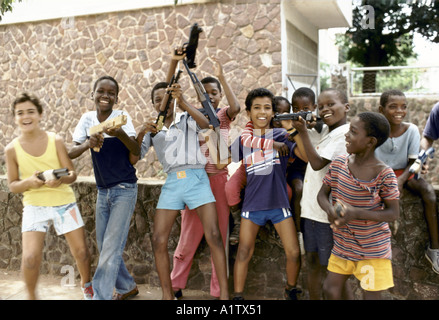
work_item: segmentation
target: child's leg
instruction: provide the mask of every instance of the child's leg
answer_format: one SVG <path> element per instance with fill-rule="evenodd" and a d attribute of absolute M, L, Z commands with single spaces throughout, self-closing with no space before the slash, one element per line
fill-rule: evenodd
<path fill-rule="evenodd" d="M 302 179 L 292 179 L 293 199 L 292 198 L 293 202 L 294 213 L 296 228 L 297 231 L 300 232 L 300 225 L 301 207 L 300 202 L 301 202 L 303 186 L 303 182 Z"/>
<path fill-rule="evenodd" d="M 239 231 L 241 219 L 240 212 L 239 204 L 241 201 L 241 191 L 246 185 L 246 173 L 244 164 L 241 164 L 235 172 L 226 183 L 225 188 L 225 193 L 228 205 L 229 205 L 234 224 L 233 230 L 231 232 L 230 236 L 229 241 L 231 245 L 236 245 L 239 240 Z"/>
<path fill-rule="evenodd" d="M 185 288 L 194 256 L 204 234 L 203 226 L 195 210 L 190 210 L 186 209 L 181 211 L 181 228 L 179 241 L 173 257 L 173 268 L 171 274 L 172 287 L 174 291 Z"/>
<path fill-rule="evenodd" d="M 23 248 L 22 257 L 22 269 L 24 281 L 28 292 L 28 297 L 31 301 L 36 299 L 36 295 L 35 291 L 39 274 L 40 266 L 42 258 L 42 253 L 44 245 L 45 232 L 35 232 L 32 231 L 28 232 L 22 232 L 22 244 Z"/>
<path fill-rule="evenodd" d="M 419 180 L 413 179 L 408 180 L 406 185 L 407 189 L 408 189 L 422 198 L 424 205 L 425 217 L 429 231 L 430 239 L 430 243 L 431 249 L 439 249 L 439 242 L 438 221 L 436 199 L 436 195 L 434 189 L 431 184 L 427 183 L 424 179 L 420 178 Z"/>
<path fill-rule="evenodd" d="M 162 300 L 173 300 L 174 296 L 171 283 L 170 274 L 170 262 L 168 252 L 168 239 L 174 223 L 179 212 L 179 210 L 157 209 L 154 218 L 154 228 L 152 242 L 156 266 L 157 271 L 162 289 Z"/>
<path fill-rule="evenodd" d="M 287 286 L 295 287 L 296 286 L 301 264 L 300 261 L 300 253 L 296 229 L 292 218 L 287 218 L 281 222 L 274 225 L 275 228 L 279 235 L 283 245 L 285 251 L 286 257 Z"/>
<path fill-rule="evenodd" d="M 84 228 L 82 227 L 65 234 L 65 237 L 68 243 L 73 256 L 75 259 L 81 278 L 81 287 L 84 288 L 85 284 L 91 281 L 90 260 L 90 254 L 87 245 L 85 237 Z"/>
<path fill-rule="evenodd" d="M 345 284 L 350 275 L 348 275 L 340 274 L 329 271 L 324 282 L 323 287 L 324 295 L 325 299 L 330 300 L 341 300 L 343 296 L 343 292 L 345 287 Z"/>
<path fill-rule="evenodd" d="M 250 220 L 241 218 L 241 222 L 240 233 L 239 235 L 240 239 L 234 267 L 234 292 L 241 294 L 243 293 L 248 270 L 248 265 L 254 251 L 256 237 L 259 230 L 260 226 L 254 223 Z"/>
<path fill-rule="evenodd" d="M 215 202 L 211 202 L 196 208 L 197 213 L 202 223 L 205 234 L 206 243 L 208 243 L 218 279 L 220 288 L 220 299 L 224 300 L 228 300 L 229 295 L 228 292 L 227 265 L 225 251 L 218 223 L 218 218 L 215 205 Z"/>
<path fill-rule="evenodd" d="M 225 185 L 227 181 L 227 173 L 222 173 L 211 176 L 209 176 L 211 188 L 216 201 L 215 204 L 218 217 L 218 222 L 221 235 L 226 253 L 226 258 L 227 266 L 228 268 L 228 246 L 227 241 L 230 209 L 227 203 L 225 188 Z M 220 293 L 220 289 L 216 272 L 213 261 L 211 258 L 212 262 L 212 272 L 210 288 L 210 294 L 214 297 L 219 297 Z"/>

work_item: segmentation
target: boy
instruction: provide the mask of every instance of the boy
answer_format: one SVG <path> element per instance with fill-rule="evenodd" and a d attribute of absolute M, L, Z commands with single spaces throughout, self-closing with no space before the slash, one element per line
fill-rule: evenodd
<path fill-rule="evenodd" d="M 307 278 L 310 300 L 321 300 L 321 284 L 326 272 L 326 268 L 332 247 L 333 242 L 332 231 L 330 227 L 327 215 L 319 206 L 316 200 L 318 192 L 331 161 L 337 156 L 346 153 L 344 134 L 348 131 L 347 114 L 350 109 L 346 95 L 338 90 L 330 88 L 321 92 L 317 100 L 319 115 L 325 124 L 321 132 L 321 140 L 314 146 L 310 134 L 318 133 L 308 129 L 304 120 L 293 121 L 293 125 L 301 137 L 307 154 L 308 162 L 304 178 L 303 189 L 303 196 L 301 202 L 301 223 L 304 240 L 305 256 L 308 274 Z"/>
<path fill-rule="evenodd" d="M 396 220 L 399 215 L 399 193 L 396 177 L 392 169 L 375 157 L 375 149 L 381 145 L 388 138 L 390 126 L 386 118 L 378 113 L 366 112 L 358 115 L 351 122 L 349 131 L 346 135 L 346 148 L 349 155 L 342 155 L 333 160 L 323 181 L 323 185 L 318 194 L 318 203 L 327 214 L 334 232 L 334 244 L 328 266 L 328 274 L 324 283 L 324 292 L 327 299 L 341 299 L 344 286 L 347 280 L 352 274 L 361 281 L 365 299 L 380 299 L 382 291 L 393 286 L 393 280 L 391 260 L 391 233 L 388 222 Z M 328 200 L 331 194 L 332 201 Z"/>
<path fill-rule="evenodd" d="M 103 76 L 96 81 L 93 88 L 92 96 L 97 110 L 84 113 L 77 125 L 72 138 L 75 144 L 70 150 L 69 155 L 72 160 L 90 149 L 98 192 L 96 207 L 96 237 L 98 248 L 100 253 L 98 265 L 93 278 L 94 300 L 123 300 L 133 297 L 139 293 L 136 283 L 128 271 L 123 260 L 122 256 L 129 230 L 130 223 L 137 199 L 137 180 L 135 169 L 129 160 L 129 153 L 138 154 L 140 149 L 135 140 L 135 131 L 130 117 L 123 110 L 113 110 L 114 105 L 118 102 L 119 85 L 115 79 L 109 76 Z M 98 133 L 90 135 L 90 128 L 106 120 L 114 118 L 122 114 L 127 116 L 127 124 L 118 129 L 105 129 L 104 134 Z M 95 147 L 101 148 L 99 152 L 93 151 Z M 115 288 L 117 293 L 112 296 Z"/>
<path fill-rule="evenodd" d="M 40 125 L 43 110 L 40 101 L 35 97 L 24 93 L 13 102 L 13 112 L 16 124 L 20 129 L 20 135 L 7 145 L 5 150 L 8 181 L 8 185 L 11 192 L 23 194 L 22 243 L 23 247 L 22 258 L 22 268 L 23 276 L 30 300 L 36 299 L 36 288 L 43 251 L 46 232 L 52 223 L 58 235 L 64 234 L 77 264 L 81 278 L 81 286 L 86 300 L 91 300 L 93 296 L 90 267 L 90 255 L 86 243 L 82 219 L 76 201 L 74 192 L 69 185 L 77 179 L 72 162 L 68 156 L 66 148 L 61 138 L 52 133 L 47 132 L 41 129 Z M 37 175 L 41 172 L 61 168 L 68 168 L 68 175 L 55 178 L 40 179 Z"/>
<path fill-rule="evenodd" d="M 204 234 L 201 222 L 195 211 L 186 209 L 181 211 L 181 228 L 179 241 L 174 254 L 171 276 L 172 286 L 177 298 L 182 298 L 182 293 L 181 289 L 185 288 L 194 256 L 200 242 Z M 240 108 L 239 102 L 233 92 L 224 75 L 221 64 L 214 58 L 216 64 L 215 73 L 216 78 L 211 77 L 207 77 L 201 80 L 220 121 L 220 131 L 223 139 L 227 142 L 231 123 L 239 112 Z M 209 178 L 211 189 L 216 201 L 215 203 L 218 216 L 218 221 L 224 247 L 227 245 L 227 236 L 229 217 L 230 211 L 226 200 L 225 191 L 225 185 L 227 181 L 228 172 L 227 167 L 219 169 L 217 166 L 217 159 L 213 160 L 210 154 L 206 144 L 201 141 L 201 150 L 207 159 L 207 163 L 205 169 Z M 210 294 L 214 297 L 219 297 L 220 291 L 216 271 L 212 262 L 212 271 L 210 289 Z M 223 96 L 222 89 L 223 87 L 229 106 L 218 109 Z"/>
<path fill-rule="evenodd" d="M 378 159 L 384 162 L 393 169 L 398 179 L 398 186 L 401 194 L 404 187 L 421 197 L 424 204 L 425 216 L 429 230 L 430 238 L 430 244 L 425 253 L 427 259 L 432 265 L 433 272 L 439 273 L 439 267 L 438 263 L 439 251 L 438 221 L 437 216 L 436 196 L 433 186 L 421 177 L 417 180 L 409 171 L 410 167 L 417 159 L 420 148 L 420 139 L 419 130 L 417 126 L 411 123 L 402 122 L 407 114 L 407 103 L 405 95 L 400 90 L 390 90 L 382 93 L 380 100 L 379 112 L 386 117 L 390 124 L 390 135 L 384 144 L 377 148 L 375 153 Z"/>
<path fill-rule="evenodd" d="M 242 216 L 240 228 L 240 239 L 234 267 L 234 300 L 242 300 L 249 262 L 254 250 L 256 236 L 261 226 L 270 220 L 279 234 L 286 254 L 286 261 L 287 282 L 285 290 L 285 298 L 296 300 L 298 291 L 296 287 L 298 274 L 300 269 L 300 258 L 299 247 L 294 224 L 290 210 L 285 178 L 286 168 L 289 157 L 293 155 L 293 144 L 287 138 L 287 131 L 277 128 L 271 129 L 271 122 L 274 115 L 274 96 L 268 89 L 260 88 L 251 91 L 248 95 L 245 102 L 247 112 L 253 127 L 253 135 L 263 139 L 272 140 L 286 144 L 288 148 L 287 154 L 282 156 L 274 149 L 254 148 L 244 147 L 241 136 L 232 144 L 232 161 L 238 161 L 242 159 L 246 169 L 247 183 L 242 208 Z"/>
<path fill-rule="evenodd" d="M 163 130 L 158 132 L 154 122 L 149 122 L 143 126 L 137 140 L 141 145 L 140 159 L 144 156 L 150 147 L 154 146 L 155 152 L 167 175 L 166 181 L 162 188 L 154 218 L 153 247 L 157 270 L 163 293 L 162 299 L 167 300 L 175 299 L 170 276 L 170 264 L 167 246 L 170 232 L 178 214 L 186 205 L 190 209 L 195 209 L 201 221 L 206 240 L 211 250 L 212 257 L 218 277 L 220 290 L 220 299 L 227 300 L 228 296 L 227 269 L 225 252 L 219 229 L 214 197 L 211 190 L 205 167 L 207 161 L 201 152 L 198 137 L 199 129 L 208 129 L 209 121 L 203 114 L 188 103 L 182 95 L 180 86 L 177 82 L 171 89 L 173 97 L 184 112 L 176 115 L 174 120 L 173 108 L 169 109 L 164 124 Z M 174 55 L 173 60 L 181 59 L 182 55 Z M 155 102 L 155 108 L 159 111 L 160 104 Z M 139 160 L 132 156 L 132 162 Z M 154 97 L 160 93 L 154 92 Z"/>

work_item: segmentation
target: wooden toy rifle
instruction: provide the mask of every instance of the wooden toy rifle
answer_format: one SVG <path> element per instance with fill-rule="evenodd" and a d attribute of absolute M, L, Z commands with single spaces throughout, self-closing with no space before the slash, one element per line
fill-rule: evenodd
<path fill-rule="evenodd" d="M 123 114 L 120 115 L 114 118 L 109 119 L 97 125 L 90 128 L 90 133 L 89 131 L 90 136 L 93 134 L 97 133 L 101 133 L 106 129 L 116 129 L 121 127 L 127 123 L 127 116 Z M 92 148 L 95 152 L 99 152 L 101 148 L 97 147 Z"/>

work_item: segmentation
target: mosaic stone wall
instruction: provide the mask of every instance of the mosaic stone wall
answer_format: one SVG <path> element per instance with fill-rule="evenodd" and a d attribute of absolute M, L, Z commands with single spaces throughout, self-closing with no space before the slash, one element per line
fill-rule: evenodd
<path fill-rule="evenodd" d="M 257 87 L 267 87 L 276 94 L 282 94 L 280 26 L 280 0 L 261 0 L 257 1 L 225 1 L 191 5 L 183 5 L 131 11 L 0 26 L 0 174 L 4 174 L 4 146 L 18 134 L 10 109 L 11 103 L 18 94 L 24 91 L 35 93 L 44 103 L 44 129 L 54 131 L 63 136 L 67 144 L 71 143 L 71 135 L 82 114 L 94 108 L 91 98 L 92 87 L 96 79 L 105 74 L 115 77 L 121 88 L 117 108 L 123 108 L 132 116 L 136 130 L 151 116 L 157 116 L 151 105 L 151 90 L 155 83 L 165 80 L 168 70 L 172 49 L 187 41 L 190 28 L 196 21 L 202 28 L 196 58 L 197 67 L 193 70 L 199 79 L 214 73 L 212 56 L 217 56 L 223 66 L 226 77 L 244 107 L 244 100 L 248 92 Z M 137 166 L 139 177 L 162 177 L 160 164 L 156 160 L 155 152 L 151 151 Z M 74 162 L 79 175 L 93 175 L 89 153 Z M 196 95 L 188 76 L 183 74 L 181 83 L 189 100 L 196 103 Z M 241 111 L 233 126 L 241 127 L 247 122 L 245 112 Z M 222 102 L 227 103 L 225 97 Z"/>

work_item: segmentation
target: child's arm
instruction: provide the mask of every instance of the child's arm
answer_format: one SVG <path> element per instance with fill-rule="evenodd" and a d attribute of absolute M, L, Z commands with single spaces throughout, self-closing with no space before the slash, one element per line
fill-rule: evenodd
<path fill-rule="evenodd" d="M 325 167 L 328 163 L 332 162 L 329 160 L 321 157 L 317 152 L 315 148 L 312 144 L 308 134 L 308 129 L 306 125 L 306 121 L 300 118 L 299 120 L 293 121 L 293 125 L 298 131 L 303 143 L 303 147 L 306 152 L 306 155 L 311 166 L 315 171 L 319 170 Z"/>
<path fill-rule="evenodd" d="M 37 176 L 38 172 L 36 172 L 31 176 L 25 179 L 21 180 L 19 177 L 19 171 L 18 164 L 14 147 L 11 142 L 5 149 L 5 156 L 8 182 L 8 186 L 11 192 L 16 193 L 22 193 L 27 190 L 31 188 L 38 188 L 44 185 L 44 181 L 40 180 Z"/>
<path fill-rule="evenodd" d="M 198 110 L 186 101 L 182 94 L 182 90 L 180 84 L 177 83 L 172 86 L 171 91 L 172 89 L 172 96 L 177 102 L 182 110 L 187 111 L 190 116 L 195 120 L 198 126 L 202 129 L 208 129 L 209 127 L 209 120 Z"/>
<path fill-rule="evenodd" d="M 71 147 L 71 148 L 68 153 L 70 159 L 74 159 L 78 157 L 91 148 L 96 148 L 94 147 L 102 148 L 104 139 L 103 135 L 101 133 L 98 133 L 91 135 L 89 139 L 86 140 L 82 143 L 75 142 L 75 145 Z"/>
<path fill-rule="evenodd" d="M 104 133 L 108 134 L 108 135 L 117 137 L 127 148 L 131 154 L 135 155 L 139 155 L 140 153 L 140 148 L 135 138 L 136 137 L 129 137 L 125 131 L 121 128 L 118 128 L 114 129 L 104 129 Z"/>
<path fill-rule="evenodd" d="M 55 142 L 57 154 L 61 167 L 62 168 L 67 168 L 69 172 L 68 176 L 63 176 L 58 179 L 53 179 L 45 181 L 46 186 L 54 188 L 57 187 L 63 183 L 66 184 L 70 184 L 77 180 L 77 176 L 74 170 L 74 166 L 68 154 L 66 147 L 62 138 L 58 136 L 56 136 Z M 57 167 L 52 169 L 58 169 Z"/>
<path fill-rule="evenodd" d="M 399 216 L 399 200 L 391 200 L 383 199 L 384 206 L 384 210 L 368 210 L 352 206 L 348 204 L 344 203 L 340 201 L 342 205 L 342 209 L 340 213 L 341 217 L 337 218 L 334 222 L 336 226 L 341 226 L 347 223 L 352 220 L 369 220 L 379 222 L 391 222 L 396 220 Z"/>
<path fill-rule="evenodd" d="M 335 228 L 334 223 L 337 216 L 331 202 L 330 203 L 329 196 L 331 191 L 331 187 L 327 184 L 323 184 L 317 196 L 317 200 L 319 205 L 322 209 L 324 211 L 327 213 L 331 228 Z"/>
<path fill-rule="evenodd" d="M 398 188 L 400 192 L 400 194 L 403 190 L 403 186 L 407 181 L 411 174 L 409 170 L 412 165 L 416 160 L 417 159 L 409 159 L 407 166 L 402 174 L 397 178 L 398 184 Z"/>
<path fill-rule="evenodd" d="M 136 141 L 140 149 L 139 155 L 135 155 L 130 152 L 129 155 L 129 159 L 131 164 L 133 165 L 137 163 L 140 159 L 143 140 L 145 135 L 149 132 L 153 133 L 157 133 L 157 125 L 154 121 L 154 120 L 150 119 L 149 121 L 142 125 L 142 126 L 136 138 Z"/>
<path fill-rule="evenodd" d="M 216 59 L 218 58 L 212 58 L 216 64 L 215 75 L 217 77 L 221 84 L 225 93 L 226 98 L 228 102 L 229 108 L 227 111 L 227 116 L 228 114 L 229 119 L 233 119 L 239 114 L 240 110 L 240 106 L 239 102 L 237 98 L 226 79 L 224 75 L 222 66 L 218 60 Z"/>

